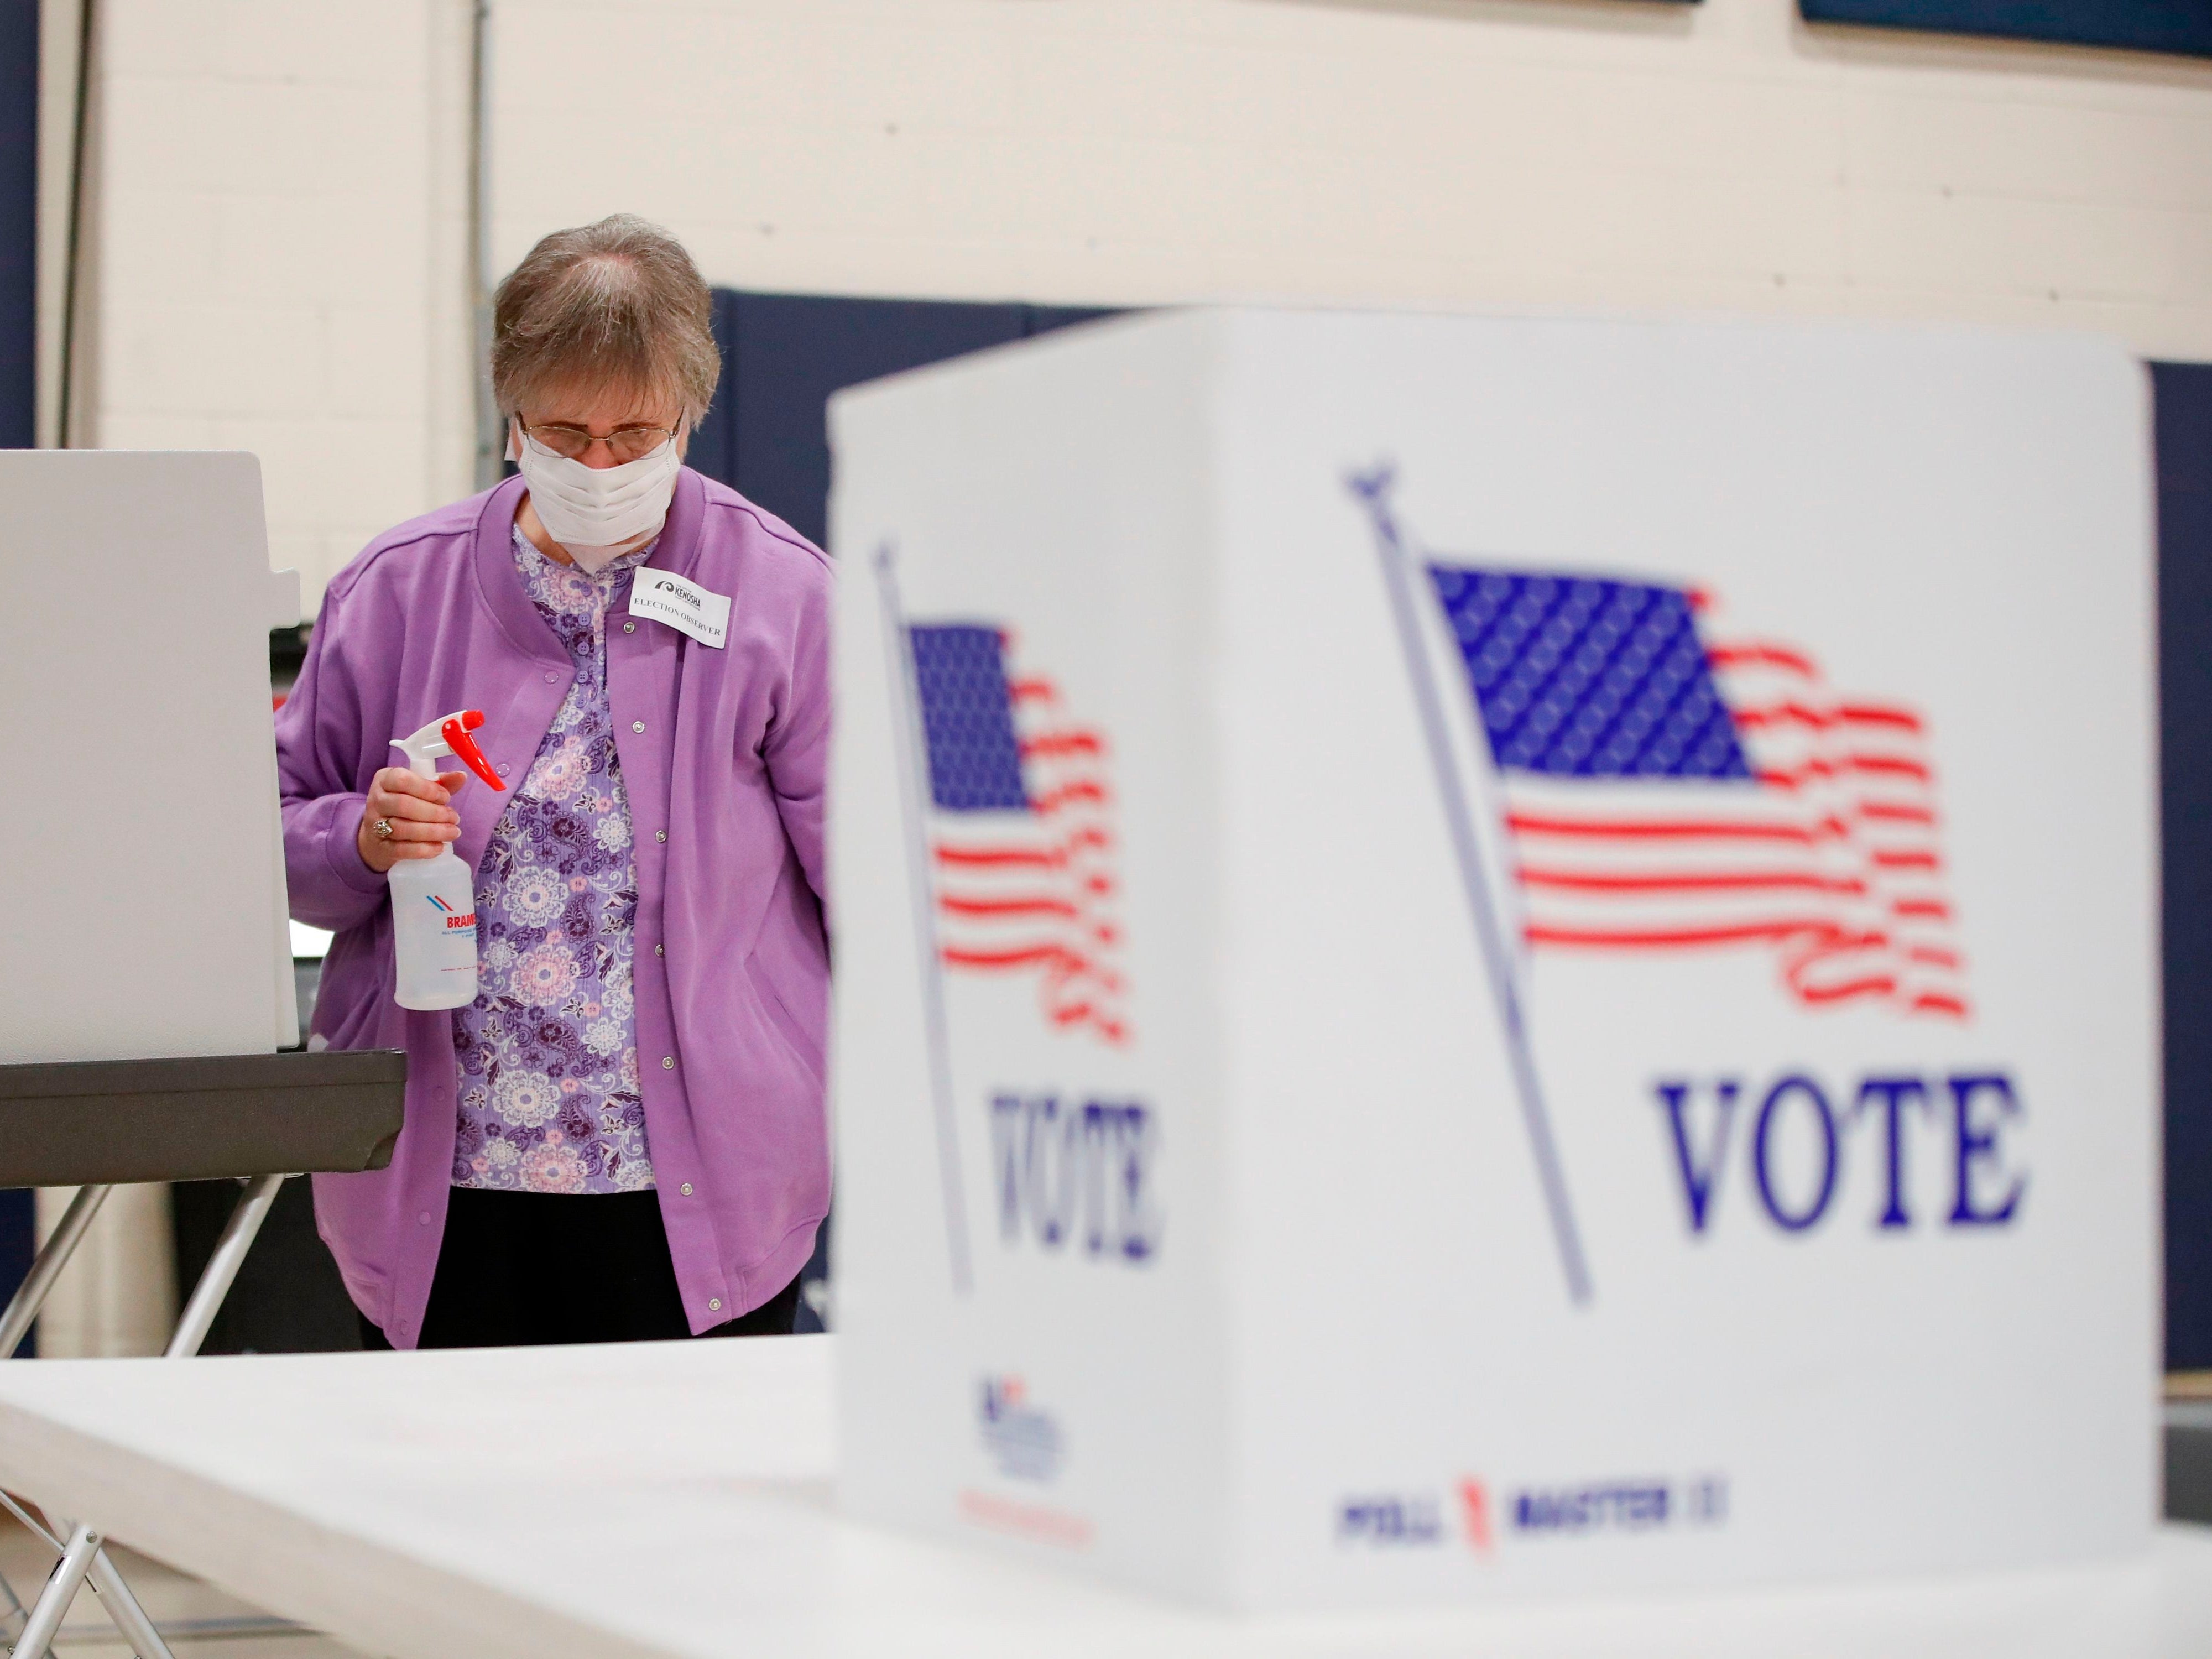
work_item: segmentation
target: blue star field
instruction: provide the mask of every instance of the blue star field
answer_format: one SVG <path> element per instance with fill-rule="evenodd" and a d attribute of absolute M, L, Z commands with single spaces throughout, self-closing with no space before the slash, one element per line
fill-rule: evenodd
<path fill-rule="evenodd" d="M 933 799 L 938 809 L 950 811 L 1028 811 L 1029 805 L 999 629 L 971 624 L 914 625 L 909 630 L 926 741 Z"/>
<path fill-rule="evenodd" d="M 1432 564 L 1429 573 L 1465 665 L 1474 697 L 1497 764 L 1502 769 L 1552 775 L 1751 781 L 1732 713 L 1716 686 L 1686 593 L 1676 588 L 1604 579 L 1553 577 Z"/>

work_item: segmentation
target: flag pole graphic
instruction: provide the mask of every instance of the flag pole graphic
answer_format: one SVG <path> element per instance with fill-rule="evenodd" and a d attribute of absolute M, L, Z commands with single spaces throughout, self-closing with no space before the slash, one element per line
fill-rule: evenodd
<path fill-rule="evenodd" d="M 973 1287 L 960 1165 L 949 1042 L 926 820 L 927 735 L 922 724 L 910 632 L 904 618 L 890 544 L 878 547 L 873 563 L 879 594 L 894 720 L 894 740 L 913 899 L 942 1194 L 954 1288 L 964 1297 Z"/>
<path fill-rule="evenodd" d="M 1411 680 L 1431 763 L 1435 771 L 1474 926 L 1492 988 L 1544 1200 L 1571 1297 L 1578 1305 L 1590 1302 L 1592 1287 L 1529 1041 L 1515 960 L 1503 933 L 1484 865 L 1472 794 L 1454 753 L 1419 618 L 1421 578 L 1417 562 L 1402 538 L 1389 503 L 1395 471 L 1386 464 L 1346 481 L 1371 518 L 1396 629 Z"/>

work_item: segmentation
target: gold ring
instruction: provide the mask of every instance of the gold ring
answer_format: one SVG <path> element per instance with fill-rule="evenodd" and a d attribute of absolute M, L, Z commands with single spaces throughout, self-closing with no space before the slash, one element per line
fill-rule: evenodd
<path fill-rule="evenodd" d="M 370 824 L 372 834 L 380 840 L 390 840 L 393 834 L 393 827 L 389 819 L 380 817 Z"/>

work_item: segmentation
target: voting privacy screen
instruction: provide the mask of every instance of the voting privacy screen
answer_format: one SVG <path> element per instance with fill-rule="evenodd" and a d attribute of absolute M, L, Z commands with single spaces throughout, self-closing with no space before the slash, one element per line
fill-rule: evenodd
<path fill-rule="evenodd" d="M 1611 1587 L 1736 1584 L 2119 1557 L 2147 1548 L 2155 1501 L 2151 638 L 2145 386 L 2113 346 L 1963 331 L 1256 313 L 1122 319 L 860 389 L 833 406 L 842 587 L 835 808 L 843 1494 L 857 1511 L 1221 1603 L 1258 1607 L 1432 1601 Z"/>

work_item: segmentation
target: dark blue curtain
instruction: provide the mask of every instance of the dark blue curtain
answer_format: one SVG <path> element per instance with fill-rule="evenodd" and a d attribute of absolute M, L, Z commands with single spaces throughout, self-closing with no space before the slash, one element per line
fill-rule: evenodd
<path fill-rule="evenodd" d="M 2163 870 L 2166 1355 L 2169 1370 L 2212 1370 L 2212 364 L 2154 363 L 2159 537 L 2159 630 Z"/>
<path fill-rule="evenodd" d="M 2212 55 L 2212 0 L 1801 0 L 1802 13 L 1807 20 L 2199 56 Z"/>
<path fill-rule="evenodd" d="M 0 447 L 29 447 L 34 442 L 36 325 L 34 280 L 36 249 L 39 0 L 0 0 Z M 0 1191 L 0 1305 L 14 1292 L 27 1268 L 33 1249 L 33 1193 L 18 1189 Z"/>
<path fill-rule="evenodd" d="M 0 0 L 0 447 L 29 447 L 34 443 L 35 281 L 39 29 L 39 0 Z"/>
<path fill-rule="evenodd" d="M 825 542 L 830 471 L 824 407 L 830 393 L 844 387 L 1111 313 L 1041 306 L 750 293 L 720 290 L 716 295 L 715 328 L 725 361 L 721 389 L 689 453 L 691 465 L 733 486 L 819 545 Z"/>

